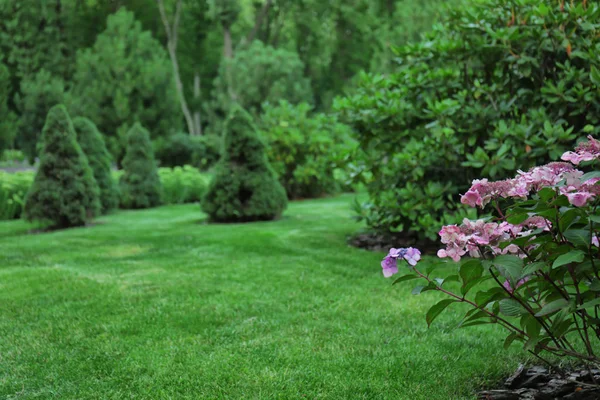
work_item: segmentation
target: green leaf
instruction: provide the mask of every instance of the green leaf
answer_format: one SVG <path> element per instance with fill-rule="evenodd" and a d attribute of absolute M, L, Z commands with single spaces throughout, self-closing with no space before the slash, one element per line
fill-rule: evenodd
<path fill-rule="evenodd" d="M 519 224 L 523 222 L 530 217 L 528 213 L 521 213 L 519 214 L 512 215 L 508 217 L 507 218 L 507 222 L 508 222 L 512 224 Z"/>
<path fill-rule="evenodd" d="M 502 255 L 497 257 L 493 261 L 493 263 L 499 271 L 505 278 L 514 280 L 518 280 L 522 274 L 523 266 L 524 261 L 520 258 L 516 256 L 512 255 Z"/>
<path fill-rule="evenodd" d="M 420 277 L 417 275 L 404 275 L 394 280 L 393 285 L 397 284 L 398 283 L 407 281 L 415 279 L 417 279 Z"/>
<path fill-rule="evenodd" d="M 556 258 L 552 266 L 553 269 L 568 264 L 575 262 L 579 263 L 583 261 L 585 257 L 585 253 L 580 250 L 574 250 L 564 254 L 563 254 Z"/>
<path fill-rule="evenodd" d="M 581 310 L 587 308 L 596 307 L 594 306 L 600 305 L 600 298 L 596 298 L 596 299 L 589 301 L 581 305 L 577 308 L 577 310 Z"/>
<path fill-rule="evenodd" d="M 543 269 L 546 265 L 546 263 L 545 262 L 537 261 L 539 262 L 534 262 L 525 266 L 522 272 L 521 278 L 523 278 L 526 276 L 531 275 L 538 271 L 539 270 Z"/>
<path fill-rule="evenodd" d="M 592 66 L 590 72 L 590 79 L 596 86 L 600 86 L 600 71 L 594 66 Z"/>
<path fill-rule="evenodd" d="M 564 232 L 563 235 L 567 240 L 576 246 L 579 246 L 587 248 L 590 246 L 590 231 L 583 229 L 571 229 Z"/>
<path fill-rule="evenodd" d="M 527 312 L 521 305 L 519 302 L 513 299 L 504 299 L 500 301 L 500 309 L 501 313 L 507 316 L 519 316 Z"/>
<path fill-rule="evenodd" d="M 539 317 L 547 315 L 553 313 L 569 306 L 569 302 L 567 300 L 563 299 L 559 299 L 554 301 L 553 301 L 543 306 L 541 310 L 534 315 L 537 317 Z"/>
<path fill-rule="evenodd" d="M 598 215 L 589 215 L 590 222 L 591 221 L 592 221 L 596 223 L 600 223 L 600 216 Z"/>
<path fill-rule="evenodd" d="M 600 171 L 590 171 L 592 172 L 585 173 L 580 179 L 581 182 L 584 182 L 590 179 L 600 177 Z"/>
<path fill-rule="evenodd" d="M 508 349 L 510 346 L 514 341 L 515 340 L 519 338 L 519 334 L 515 332 L 511 332 L 507 337 L 504 342 L 504 349 Z"/>
<path fill-rule="evenodd" d="M 426 319 L 428 326 L 429 328 L 431 324 L 439 314 L 451 304 L 457 301 L 458 300 L 452 299 L 444 299 L 432 306 L 428 311 L 426 315 Z"/>
<path fill-rule="evenodd" d="M 480 278 L 482 275 L 484 270 L 479 259 L 471 259 L 461 265 L 459 270 L 459 274 L 461 278 L 463 283 L 463 288 L 471 281 Z"/>

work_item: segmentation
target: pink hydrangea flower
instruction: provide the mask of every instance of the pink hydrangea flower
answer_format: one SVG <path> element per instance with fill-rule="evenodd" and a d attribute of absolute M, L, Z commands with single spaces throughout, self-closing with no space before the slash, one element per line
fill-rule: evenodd
<path fill-rule="evenodd" d="M 588 141 L 580 143 L 576 148 L 574 152 L 570 151 L 563 154 L 561 158 L 562 160 L 571 162 L 575 165 L 585 161 L 591 161 L 600 158 L 600 141 L 596 140 L 592 136 L 588 136 Z"/>
<path fill-rule="evenodd" d="M 568 199 L 571 204 L 577 207 L 582 207 L 586 205 L 589 200 L 595 198 L 594 194 L 587 192 L 575 192 L 571 193 L 567 193 L 566 195 Z"/>

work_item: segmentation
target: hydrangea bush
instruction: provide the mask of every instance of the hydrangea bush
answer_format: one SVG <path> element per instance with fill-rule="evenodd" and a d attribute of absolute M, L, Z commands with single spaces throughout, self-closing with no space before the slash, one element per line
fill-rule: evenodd
<path fill-rule="evenodd" d="M 591 168 L 600 157 L 600 142 L 590 136 L 572 151 L 564 153 L 561 161 L 519 172 L 514 178 L 493 182 L 486 179 L 474 180 L 470 189 L 460 198 L 463 204 L 489 211 L 487 217 L 476 220 L 464 219 L 461 224 L 444 226 L 439 233 L 444 248 L 438 251 L 439 263 L 428 263 L 424 269 L 419 269 L 420 253 L 417 249 L 392 249 L 382 262 L 384 276 L 389 277 L 398 272 L 397 260 L 405 260 L 410 272 L 393 283 L 416 279 L 424 282 L 413 290 L 413 295 L 432 290 L 444 293 L 447 297 L 430 308 L 425 317 L 428 325 L 452 303 L 466 303 L 471 307 L 460 323 L 461 327 L 497 323 L 508 330 L 505 347 L 516 341 L 522 342 L 526 350 L 538 356 L 542 352 L 549 352 L 560 357 L 574 357 L 585 362 L 600 363 L 600 358 L 596 353 L 600 339 L 600 245 L 598 237 L 600 230 L 600 170 Z M 445 277 L 434 276 L 435 268 L 447 262 L 459 263 L 457 270 Z"/>

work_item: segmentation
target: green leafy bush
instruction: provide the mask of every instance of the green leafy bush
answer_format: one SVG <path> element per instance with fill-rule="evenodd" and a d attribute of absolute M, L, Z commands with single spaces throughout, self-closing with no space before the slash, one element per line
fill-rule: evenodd
<path fill-rule="evenodd" d="M 286 100 L 293 104 L 312 101 L 312 94 L 309 80 L 304 77 L 304 65 L 295 52 L 281 48 L 266 47 L 261 41 L 255 41 L 248 48 L 238 51 L 231 60 L 224 60 L 219 70 L 219 74 L 215 82 L 215 89 L 218 106 L 227 113 L 236 102 L 254 115 L 260 114 L 263 102 L 277 102 L 281 100 Z M 231 89 L 228 84 L 227 73 L 231 73 Z"/>
<path fill-rule="evenodd" d="M 100 199 L 103 213 L 107 212 L 118 207 L 119 201 L 118 187 L 111 174 L 111 158 L 110 154 L 106 148 L 102 135 L 92 121 L 83 117 L 77 117 L 73 119 L 73 125 L 76 132 L 78 141 L 83 151 L 87 157 L 89 164 L 93 171 L 95 179 L 100 189 Z"/>
<path fill-rule="evenodd" d="M 65 85 L 62 79 L 53 75 L 46 70 L 42 69 L 36 74 L 23 79 L 21 82 L 21 94 L 16 100 L 20 115 L 19 132 L 17 139 L 17 144 L 22 151 L 27 155 L 30 162 L 33 163 L 38 154 L 39 147 L 41 146 L 40 139 L 40 135 L 44 126 L 49 110 L 55 105 L 64 103 L 65 99 Z"/>
<path fill-rule="evenodd" d="M 23 152 L 19 150 L 10 149 L 6 150 L 0 154 L 0 163 L 9 165 L 14 164 L 24 164 L 27 160 L 27 159 Z"/>
<path fill-rule="evenodd" d="M 0 170 L 0 220 L 6 220 L 20 218 L 28 191 L 32 184 L 34 176 L 32 172 L 26 172 L 8 173 Z"/>
<path fill-rule="evenodd" d="M 134 14 L 121 7 L 117 13 L 108 17 L 106 30 L 98 36 L 93 47 L 78 52 L 72 97 L 71 108 L 75 115 L 86 116 L 96 123 L 100 131 L 107 135 L 107 146 L 117 161 L 122 160 L 125 144 L 125 134 L 137 120 L 151 132 L 153 138 L 166 135 L 178 131 L 181 125 L 181 115 L 176 93 L 171 66 L 163 46 L 147 31 L 143 31 L 140 23 L 134 19 Z"/>
<path fill-rule="evenodd" d="M 267 156 L 286 191 L 289 198 L 311 198 L 338 192 L 342 186 L 336 179 L 336 169 L 343 169 L 349 156 L 354 150 L 356 143 L 352 138 L 350 128 L 338 122 L 335 117 L 324 114 L 311 115 L 311 106 L 304 102 L 295 106 L 286 101 L 282 101 L 276 106 L 266 105 L 260 123 L 261 134 L 267 143 Z"/>
<path fill-rule="evenodd" d="M 202 207 L 213 221 L 222 222 L 244 222 L 260 220 L 269 220 L 279 217 L 288 204 L 285 190 L 280 184 L 265 155 L 265 146 L 259 138 L 250 115 L 239 107 L 235 107 L 227 120 L 222 157 L 214 170 L 214 177 L 203 200 Z"/>
<path fill-rule="evenodd" d="M 161 199 L 164 204 L 179 204 L 195 202 L 200 202 L 206 192 L 210 180 L 208 176 L 202 173 L 195 167 L 187 165 L 182 167 L 168 168 L 159 168 L 158 172 L 162 188 L 162 194 Z"/>
<path fill-rule="evenodd" d="M 192 136 L 186 133 L 178 133 L 165 138 L 160 138 L 155 141 L 155 145 L 157 157 L 162 166 L 173 167 L 187 165 L 192 165 L 203 170 L 210 168 L 219 160 L 221 139 L 212 134 L 201 136 Z"/>
<path fill-rule="evenodd" d="M 99 189 L 86 157 L 78 143 L 73 125 L 64 105 L 58 105 L 50 108 L 42 134 L 42 147 L 39 166 L 32 186 L 28 193 L 25 204 L 24 213 L 27 220 L 48 223 L 54 228 L 64 228 L 74 226 L 81 226 L 100 213 Z"/>
<path fill-rule="evenodd" d="M 127 135 L 127 145 L 125 157 L 123 161 L 124 174 L 120 177 L 121 203 L 122 208 L 134 208 L 134 209 L 155 207 L 160 204 L 161 185 L 158 174 L 155 160 L 149 134 L 147 130 L 138 123 L 135 123 Z"/>
<path fill-rule="evenodd" d="M 595 55 L 600 48 L 597 22 L 600 15 L 600 9 L 597 3 L 565 2 L 562 10 L 559 1 L 552 4 L 531 0 L 516 3 L 499 0 L 493 0 L 455 9 L 450 15 L 448 23 L 438 28 L 423 42 L 397 49 L 398 68 L 396 72 L 388 76 L 362 75 L 356 93 L 336 102 L 336 106 L 359 135 L 364 156 L 362 168 L 374 177 L 367 185 L 371 200 L 358 211 L 371 228 L 385 232 L 412 234 L 419 238 L 435 238 L 439 226 L 466 216 L 466 211 L 455 201 L 458 194 L 466 192 L 468 181 L 482 175 L 497 179 L 507 177 L 517 165 L 524 168 L 553 159 L 573 143 L 576 134 L 587 125 L 599 126 L 600 108 L 597 95 L 600 84 L 600 61 Z"/>

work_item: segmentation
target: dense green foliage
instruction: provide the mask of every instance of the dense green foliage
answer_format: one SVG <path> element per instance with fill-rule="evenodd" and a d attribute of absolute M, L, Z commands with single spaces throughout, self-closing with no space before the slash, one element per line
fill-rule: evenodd
<path fill-rule="evenodd" d="M 27 193 L 33 182 L 33 174 L 27 172 L 7 173 L 0 170 L 0 220 L 6 220 L 20 218 Z"/>
<path fill-rule="evenodd" d="M 456 199 L 457 194 L 465 192 L 471 180 L 480 176 L 503 178 L 517 168 L 525 169 L 557 157 L 573 143 L 576 134 L 588 125 L 597 126 L 600 110 L 597 94 L 600 83 L 600 63 L 595 55 L 600 48 L 597 22 L 600 15 L 600 8 L 591 2 L 586 8 L 580 3 L 549 6 L 534 0 L 513 3 L 502 0 L 493 0 L 454 10 L 448 23 L 434 31 L 424 42 L 397 49 L 398 68 L 392 76 L 362 75 L 356 92 L 336 104 L 359 135 L 364 153 L 363 168 L 374 176 L 369 185 L 370 200 L 360 211 L 371 228 L 387 232 L 411 232 L 419 237 L 435 238 L 440 226 L 461 219 L 465 212 Z"/>
<path fill-rule="evenodd" d="M 25 163 L 26 159 L 25 155 L 19 150 L 10 149 L 12 150 L 6 150 L 0 154 L 0 164 L 4 165 L 21 164 Z"/>
<path fill-rule="evenodd" d="M 159 168 L 158 171 L 162 189 L 161 197 L 163 204 L 179 204 L 196 202 L 200 202 L 206 192 L 210 180 L 209 176 L 201 173 L 198 169 L 188 165 L 172 168 Z"/>
<path fill-rule="evenodd" d="M 479 387 L 492 387 L 524 360 L 515 346 L 505 350 L 497 344 L 504 335 L 491 327 L 475 327 L 468 330 L 455 330 L 453 321 L 460 317 L 461 307 L 452 308 L 428 330 L 422 314 L 442 296 L 401 296 L 399 292 L 410 291 L 411 282 L 397 284 L 393 289 L 384 283 L 377 268 L 370 268 L 382 255 L 347 247 L 346 237 L 361 226 L 350 218 L 349 206 L 352 196 L 333 198 L 290 203 L 285 218 L 275 222 L 237 225 L 203 224 L 196 205 L 171 206 L 133 212 L 120 212 L 99 218 L 98 224 L 87 229 L 35 235 L 26 234 L 33 226 L 20 221 L 0 222 L 0 264 L 2 268 L 0 323 L 3 378 L 0 382 L 0 397 L 80 399 L 136 397 L 142 399 L 276 398 L 437 400 L 473 399 Z"/>
<path fill-rule="evenodd" d="M 100 131 L 107 135 L 107 145 L 114 157 L 121 161 L 124 152 L 125 134 L 137 120 L 151 131 L 152 137 L 164 136 L 178 131 L 181 124 L 180 110 L 177 101 L 171 68 L 165 51 L 159 42 L 147 31 L 143 31 L 140 23 L 136 21 L 133 13 L 122 9 L 108 18 L 106 30 L 97 37 L 93 47 L 78 52 L 72 97 L 71 108 L 75 114 L 88 117 L 96 123 Z"/>
<path fill-rule="evenodd" d="M 216 135 L 210 134 L 202 136 L 194 136 L 184 133 L 178 133 L 165 138 L 160 138 L 155 141 L 156 157 L 162 166 L 174 167 L 175 166 L 192 165 L 204 170 L 209 168 L 217 162 L 220 156 L 221 150 L 221 138 Z"/>
<path fill-rule="evenodd" d="M 149 134 L 147 130 L 136 122 L 127 134 L 127 142 L 126 153 L 123 162 L 123 166 L 124 172 L 120 179 L 121 201 L 121 206 L 125 208 L 147 208 L 156 206 L 161 203 L 160 194 L 162 189 L 157 170 L 156 162 L 154 156 Z"/>
<path fill-rule="evenodd" d="M 37 73 L 22 79 L 21 82 L 20 94 L 16 99 L 18 110 L 21 115 L 17 140 L 19 146 L 32 162 L 38 154 L 39 143 L 42 131 L 48 112 L 53 106 L 64 103 L 65 97 L 65 86 L 63 81 L 46 70 L 42 69 Z"/>
<path fill-rule="evenodd" d="M 10 77 L 8 68 L 0 62 L 0 156 L 5 149 L 12 149 L 17 129 L 17 123 L 16 116 L 9 107 L 8 101 L 10 92 Z"/>
<path fill-rule="evenodd" d="M 85 225 L 91 219 L 100 213 L 99 189 L 86 157 L 78 143 L 76 133 L 70 118 L 64 105 L 57 105 L 50 109 L 43 129 L 42 138 L 43 147 L 40 157 L 40 163 L 32 186 L 28 192 L 24 209 L 24 214 L 27 220 L 47 223 L 54 228 L 62 228 Z"/>
<path fill-rule="evenodd" d="M 214 176 L 202 204 L 202 208 L 213 221 L 224 222 L 243 222 L 261 220 L 270 220 L 279 217 L 288 204 L 285 190 L 278 181 L 276 176 L 266 157 L 264 144 L 259 138 L 251 117 L 248 113 L 239 107 L 235 107 L 226 122 L 223 152 L 220 160 L 214 169 Z"/>
<path fill-rule="evenodd" d="M 354 150 L 356 144 L 351 135 L 350 128 L 338 122 L 335 117 L 319 113 L 311 115 L 311 106 L 305 103 L 295 106 L 282 100 L 277 106 L 267 106 L 265 112 L 261 117 L 260 128 L 261 133 L 267 144 L 267 152 L 268 158 L 286 191 L 289 198 L 311 198 L 333 193 L 340 190 L 340 186 L 335 177 L 335 170 L 344 168 L 348 157 Z"/>
<path fill-rule="evenodd" d="M 98 130 L 94 123 L 88 119 L 83 117 L 77 117 L 73 119 L 73 125 L 77 135 L 77 140 L 88 160 L 89 164 L 92 169 L 94 176 L 100 190 L 100 200 L 103 214 L 119 206 L 119 195 L 117 185 L 111 174 L 111 157 L 105 145 L 102 134 Z"/>
<path fill-rule="evenodd" d="M 255 41 L 247 49 L 237 52 L 231 60 L 224 60 L 215 83 L 216 99 L 223 110 L 228 111 L 233 99 L 247 110 L 254 114 L 260 113 L 263 102 L 276 102 L 280 100 L 286 100 L 294 104 L 304 101 L 312 101 L 310 82 L 303 74 L 305 67 L 295 52 L 266 46 L 261 42 Z M 231 76 L 231 82 L 228 82 L 228 72 Z"/>

